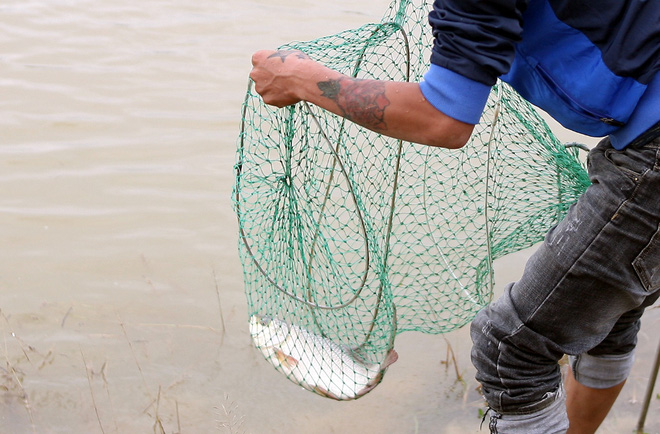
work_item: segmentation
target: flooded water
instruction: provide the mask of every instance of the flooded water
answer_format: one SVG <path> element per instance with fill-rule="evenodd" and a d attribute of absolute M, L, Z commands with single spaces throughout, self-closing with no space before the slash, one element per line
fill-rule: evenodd
<path fill-rule="evenodd" d="M 237 226 L 231 206 L 234 154 L 251 53 L 260 48 L 272 48 L 293 40 L 307 40 L 379 20 L 389 2 L 385 1 L 204 0 L 93 1 L 89 0 L 4 0 L 0 5 L 0 334 L 0 433 L 316 433 L 339 432 L 390 433 L 478 433 L 482 406 L 469 360 L 469 340 L 465 329 L 440 337 L 405 332 L 396 339 L 400 360 L 390 368 L 383 383 L 367 396 L 355 402 L 334 402 L 306 392 L 275 372 L 251 345 L 237 247 Z M 657 342 L 658 310 L 649 311 L 640 336 L 640 353 L 635 371 L 601 433 L 631 432 L 637 420 Z M 528 251 L 498 262 L 498 284 L 516 278 Z M 660 432 L 659 400 L 653 400 L 646 432 Z"/>

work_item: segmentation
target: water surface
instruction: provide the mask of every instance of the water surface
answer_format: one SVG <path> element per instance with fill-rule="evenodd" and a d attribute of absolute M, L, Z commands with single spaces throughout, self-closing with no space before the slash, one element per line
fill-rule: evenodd
<path fill-rule="evenodd" d="M 0 318 L 2 365 L 0 369 L 0 433 L 210 433 L 302 433 L 353 432 L 382 433 L 478 433 L 481 402 L 469 360 L 469 340 L 465 329 L 441 337 L 406 333 L 396 339 L 400 360 L 390 368 L 384 382 L 369 395 L 355 402 L 334 402 L 306 392 L 275 372 L 250 345 L 237 244 L 236 222 L 230 204 L 235 148 L 251 53 L 259 48 L 272 48 L 290 41 L 311 39 L 379 20 L 388 2 L 375 0 L 320 2 L 287 0 L 185 1 L 4 0 L 0 6 Z M 641 347 L 638 364 L 602 433 L 629 432 L 635 425 L 657 341 L 658 313 L 650 311 L 640 337 Z M 518 275 L 528 251 L 498 262 L 498 288 Z M 660 432 L 655 398 L 646 431 Z"/>

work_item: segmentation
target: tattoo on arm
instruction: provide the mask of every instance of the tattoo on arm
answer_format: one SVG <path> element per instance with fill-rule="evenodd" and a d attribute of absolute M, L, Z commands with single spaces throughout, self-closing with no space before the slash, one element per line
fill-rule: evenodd
<path fill-rule="evenodd" d="M 391 104 L 385 93 L 385 83 L 378 81 L 343 78 L 330 80 L 317 83 L 318 88 L 321 90 L 323 96 L 334 101 L 347 119 L 374 130 L 383 131 L 387 130 L 387 125 L 384 118 L 385 112 L 385 108 Z"/>
<path fill-rule="evenodd" d="M 288 57 L 293 55 L 299 59 L 309 59 L 308 55 L 301 51 L 295 50 L 281 50 L 277 51 L 267 58 L 280 58 L 283 64 Z"/>

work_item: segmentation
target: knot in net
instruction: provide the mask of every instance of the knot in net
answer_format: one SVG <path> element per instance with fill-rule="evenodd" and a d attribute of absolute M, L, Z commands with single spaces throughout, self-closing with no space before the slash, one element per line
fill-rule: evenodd
<path fill-rule="evenodd" d="M 290 379 L 308 389 L 333 399 L 356 399 L 380 383 L 385 368 L 397 358 L 393 348 L 395 336 L 404 331 L 446 333 L 467 324 L 492 298 L 494 259 L 533 245 L 559 220 L 590 182 L 575 150 L 562 145 L 534 109 L 503 82 L 494 86 L 485 110 L 468 144 L 460 150 L 448 150 L 402 142 L 370 131 L 305 102 L 281 109 L 265 105 L 249 83 L 244 105 L 237 153 L 234 205 L 239 224 L 239 244 L 253 341 L 267 359 Z M 280 49 L 299 50 L 327 66 L 354 77 L 419 82 L 427 69 L 432 43 L 427 18 L 432 2 L 395 0 L 381 22 L 306 42 L 289 43 Z"/>

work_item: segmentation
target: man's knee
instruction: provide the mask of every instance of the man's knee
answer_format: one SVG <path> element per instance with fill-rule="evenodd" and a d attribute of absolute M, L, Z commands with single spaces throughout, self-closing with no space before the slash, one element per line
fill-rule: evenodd
<path fill-rule="evenodd" d="M 563 356 L 563 352 L 551 341 L 525 326 L 518 317 L 506 292 L 502 297 L 479 313 L 471 323 L 471 335 L 473 343 L 472 354 L 472 361 L 477 371 L 476 378 L 482 385 L 482 392 L 490 407 L 499 413 L 534 412 L 548 405 L 551 400 L 548 395 L 556 391 L 562 381 L 557 361 Z"/>

